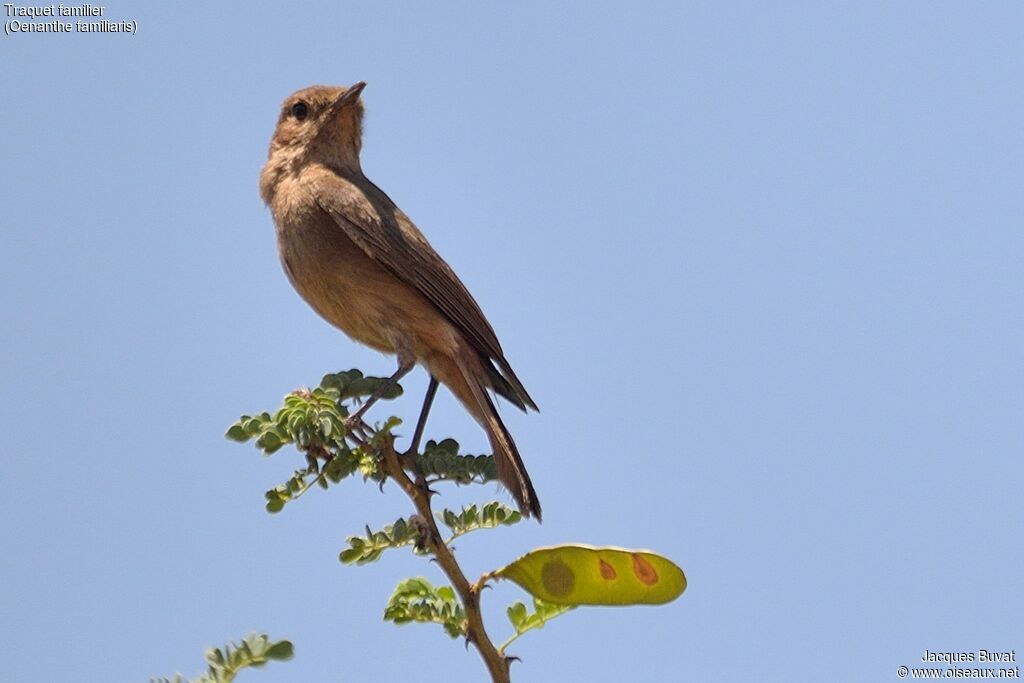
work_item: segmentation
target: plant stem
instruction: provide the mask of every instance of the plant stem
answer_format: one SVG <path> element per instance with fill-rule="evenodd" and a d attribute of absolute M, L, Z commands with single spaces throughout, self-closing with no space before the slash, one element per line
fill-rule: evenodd
<path fill-rule="evenodd" d="M 526 631 L 521 632 L 517 631 L 503 643 L 498 647 L 498 651 L 503 654 L 508 646 L 526 632 Z"/>
<path fill-rule="evenodd" d="M 480 609 L 480 583 L 474 585 L 469 583 L 449 548 L 442 539 L 431 508 L 430 494 L 424 482 L 415 482 L 409 478 L 393 446 L 393 438 L 385 438 L 382 449 L 384 472 L 398 484 L 413 502 L 427 529 L 426 548 L 435 557 L 460 598 L 467 617 L 466 635 L 467 641 L 473 643 L 481 655 L 494 683 L 510 683 L 509 660 L 495 647 L 485 630 Z"/>

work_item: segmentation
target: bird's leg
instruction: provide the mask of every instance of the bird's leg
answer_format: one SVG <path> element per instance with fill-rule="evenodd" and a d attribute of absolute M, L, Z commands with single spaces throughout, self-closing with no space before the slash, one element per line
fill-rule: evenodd
<path fill-rule="evenodd" d="M 419 418 L 414 432 L 410 446 L 407 450 L 404 455 L 408 457 L 415 457 L 425 428 L 426 421 L 439 385 L 437 378 L 430 374 L 430 379 Z"/>
<path fill-rule="evenodd" d="M 363 417 L 373 404 L 383 396 L 388 390 L 413 369 L 415 363 L 415 359 L 407 359 L 400 356 L 399 361 L 399 366 L 396 372 L 384 382 L 380 384 L 376 390 L 372 393 L 358 410 L 346 419 L 346 426 L 350 429 L 360 424 Z"/>

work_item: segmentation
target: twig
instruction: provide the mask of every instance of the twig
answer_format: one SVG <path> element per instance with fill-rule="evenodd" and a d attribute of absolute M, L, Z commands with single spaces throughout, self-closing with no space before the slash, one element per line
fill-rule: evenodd
<path fill-rule="evenodd" d="M 475 645 L 486 665 L 494 683 L 510 683 L 509 660 L 495 647 L 485 630 L 479 601 L 482 583 L 472 584 L 467 580 L 450 549 L 442 539 L 431 508 L 430 494 L 421 475 L 417 475 L 418 483 L 409 478 L 394 448 L 393 438 L 389 435 L 384 438 L 381 450 L 384 473 L 394 480 L 412 500 L 420 517 L 424 520 L 427 532 L 426 548 L 435 558 L 461 599 L 467 617 L 466 634 L 467 641 Z"/>
<path fill-rule="evenodd" d="M 305 480 L 303 480 L 304 488 L 291 498 L 293 501 L 298 499 L 315 486 L 324 478 L 324 472 L 321 470 L 313 480 L 306 484 Z"/>

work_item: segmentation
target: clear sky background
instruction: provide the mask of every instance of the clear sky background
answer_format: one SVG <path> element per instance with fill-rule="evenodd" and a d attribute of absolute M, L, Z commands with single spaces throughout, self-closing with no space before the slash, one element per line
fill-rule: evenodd
<path fill-rule="evenodd" d="M 367 80 L 363 169 L 414 219 L 478 298 L 542 413 L 504 409 L 543 501 L 546 522 L 469 536 L 457 548 L 473 577 L 536 546 L 570 541 L 652 548 L 680 563 L 691 584 L 678 602 L 655 608 L 579 610 L 516 642 L 514 676 L 519 681 L 888 681 L 927 650 L 1023 649 L 1024 443 L 1024 7 L 1019 3 L 557 3 L 147 3 L 111 2 L 105 17 L 138 21 L 138 35 L 0 35 L 2 141 L 0 311 L 2 458 L 0 681 L 132 681 L 203 670 L 202 650 L 255 629 L 295 641 L 296 660 L 242 675 L 244 683 L 483 679 L 479 657 L 431 625 L 397 628 L 380 620 L 393 585 L 408 575 L 442 579 L 437 568 L 401 550 L 368 567 L 344 567 L 335 559 L 347 535 L 409 513 L 405 497 L 351 480 L 329 494 L 313 493 L 275 517 L 263 512 L 263 494 L 302 463 L 285 450 L 269 459 L 222 436 L 240 413 L 275 408 L 285 392 L 350 366 L 387 375 L 394 361 L 357 346 L 318 318 L 293 292 L 278 264 L 271 217 L 258 196 L 257 180 L 281 101 L 300 86 Z M 457 436 L 471 452 L 487 448 L 484 435 L 445 392 L 428 427 L 431 437 Z M 500 641 L 510 632 L 503 607 L 526 594 L 505 584 L 484 596 L 491 634 Z M 394 410 L 413 421 L 426 378 L 419 370 Z M 446 505 L 509 496 L 489 487 L 444 492 Z"/>

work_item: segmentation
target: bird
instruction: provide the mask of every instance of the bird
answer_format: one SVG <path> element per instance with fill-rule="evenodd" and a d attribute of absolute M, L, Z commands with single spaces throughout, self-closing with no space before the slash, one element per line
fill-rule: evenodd
<path fill-rule="evenodd" d="M 494 457 L 499 481 L 510 492 L 523 516 L 542 519 L 541 505 L 513 437 L 502 420 L 490 392 L 502 397 L 523 411 L 539 410 L 507 359 L 493 329 L 468 289 L 415 225 L 387 195 L 364 175 L 360 160 L 364 107 L 361 95 L 367 83 L 360 81 L 350 87 L 315 85 L 296 91 L 283 102 L 259 181 L 261 196 L 273 215 L 281 264 L 292 285 L 317 314 L 359 343 L 397 357 L 398 369 L 388 380 L 395 383 L 419 364 L 430 373 L 430 383 L 414 441 L 416 445 L 438 382 L 446 386 L 486 432 Z M 379 395 L 373 395 L 355 415 L 359 417 Z"/>

